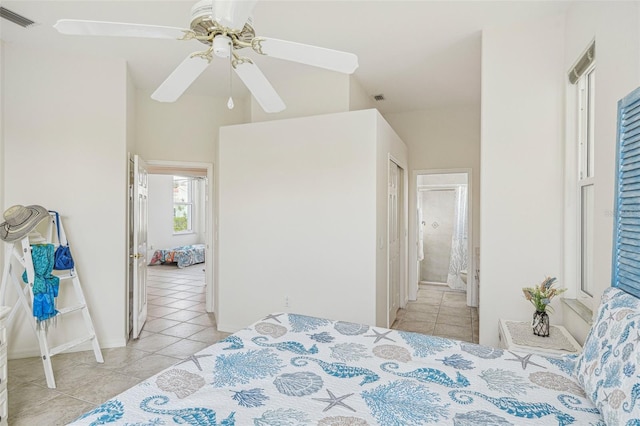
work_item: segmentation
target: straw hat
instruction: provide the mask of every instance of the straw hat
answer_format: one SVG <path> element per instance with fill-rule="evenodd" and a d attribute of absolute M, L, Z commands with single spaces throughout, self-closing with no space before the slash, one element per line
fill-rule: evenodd
<path fill-rule="evenodd" d="M 0 239 L 8 242 L 12 242 L 21 239 L 37 226 L 41 221 L 49 216 L 47 209 L 41 206 L 37 205 L 24 206 L 20 205 L 15 205 L 5 210 L 4 215 L 5 222 L 0 225 Z"/>

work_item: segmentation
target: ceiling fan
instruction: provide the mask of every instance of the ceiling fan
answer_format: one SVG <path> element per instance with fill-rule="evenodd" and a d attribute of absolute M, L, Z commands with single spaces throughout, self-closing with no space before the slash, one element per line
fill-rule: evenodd
<path fill-rule="evenodd" d="M 271 113 L 279 112 L 285 109 L 285 104 L 259 68 L 250 58 L 240 55 L 240 51 L 245 48 L 251 49 L 259 54 L 301 63 L 339 72 L 352 74 L 358 66 L 358 58 L 355 54 L 265 37 L 257 37 L 250 17 L 257 0 L 201 0 L 192 7 L 190 29 L 150 25 L 82 20 L 61 19 L 53 26 L 59 33 L 72 35 L 116 36 L 188 40 L 196 40 L 208 46 L 206 50 L 193 53 L 187 56 L 156 90 L 151 96 L 154 100 L 165 102 L 175 102 L 208 66 L 215 56 L 228 59 L 233 69 L 265 111 Z M 230 98 L 230 109 L 233 104 Z"/>

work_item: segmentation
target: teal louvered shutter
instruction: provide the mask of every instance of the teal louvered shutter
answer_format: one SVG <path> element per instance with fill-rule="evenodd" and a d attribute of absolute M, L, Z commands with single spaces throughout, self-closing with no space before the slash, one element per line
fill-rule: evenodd
<path fill-rule="evenodd" d="M 640 87 L 619 101 L 618 108 L 617 166 L 616 175 L 615 212 L 614 235 L 613 272 L 613 281 L 612 285 L 640 298 Z"/>

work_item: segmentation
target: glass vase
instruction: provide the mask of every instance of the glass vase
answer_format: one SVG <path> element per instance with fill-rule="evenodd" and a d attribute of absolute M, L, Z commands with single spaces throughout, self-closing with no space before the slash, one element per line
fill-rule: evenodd
<path fill-rule="evenodd" d="M 548 337 L 549 335 L 550 326 L 549 321 L 549 317 L 547 313 L 543 311 L 535 311 L 533 315 L 532 326 L 533 331 L 534 335 L 544 337 Z"/>

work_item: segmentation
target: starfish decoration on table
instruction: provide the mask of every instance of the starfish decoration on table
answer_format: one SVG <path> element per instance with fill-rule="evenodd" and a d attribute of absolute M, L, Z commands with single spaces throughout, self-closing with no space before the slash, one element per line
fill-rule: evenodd
<path fill-rule="evenodd" d="M 512 354 L 512 355 L 516 357 L 516 358 L 509 359 L 505 359 L 505 360 L 510 361 L 516 361 L 520 362 L 523 369 L 524 370 L 526 370 L 527 365 L 530 364 L 543 368 L 547 368 L 534 362 L 530 360 L 530 359 L 533 354 L 528 354 L 524 356 L 521 356 L 517 354 L 510 351 L 508 352 Z"/>
<path fill-rule="evenodd" d="M 377 332 L 374 328 L 372 330 L 374 334 L 372 335 L 365 335 L 362 337 L 375 337 L 375 339 L 374 344 L 379 342 L 380 340 L 384 339 L 389 340 L 393 342 L 395 342 L 394 340 L 386 336 L 394 330 L 389 330 L 383 333 L 381 333 Z"/>
<path fill-rule="evenodd" d="M 199 370 L 199 371 L 203 371 L 199 361 L 198 358 L 200 358 L 212 356 L 211 354 L 205 354 L 201 355 L 192 355 L 182 361 L 177 363 L 176 365 L 178 365 L 191 361 L 196 365 Z"/>
<path fill-rule="evenodd" d="M 284 314 L 282 313 L 278 313 L 280 314 L 270 314 L 263 318 L 263 322 L 265 320 L 272 319 L 278 322 L 278 323 L 282 323 L 281 322 L 278 318 L 280 316 Z"/>
<path fill-rule="evenodd" d="M 329 398 L 312 398 L 312 399 L 320 401 L 329 403 L 329 405 L 322 411 L 325 412 L 334 407 L 340 405 L 356 413 L 356 410 L 349 406 L 344 403 L 343 400 L 353 395 L 353 393 L 337 397 L 328 389 L 326 389 L 329 395 Z"/>

